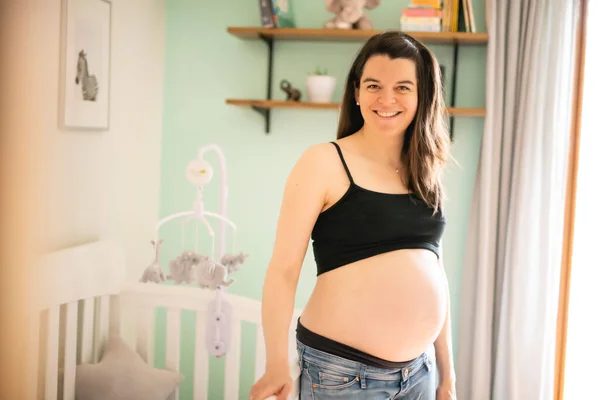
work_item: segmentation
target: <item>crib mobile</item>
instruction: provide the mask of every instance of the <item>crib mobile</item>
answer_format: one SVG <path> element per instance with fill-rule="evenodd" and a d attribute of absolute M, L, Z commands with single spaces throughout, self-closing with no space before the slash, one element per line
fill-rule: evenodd
<path fill-rule="evenodd" d="M 208 306 L 206 329 L 206 346 L 209 354 L 220 357 L 226 354 L 230 346 L 232 307 L 224 290 L 236 282 L 228 276 L 237 271 L 249 256 L 241 252 L 235 255 L 235 237 L 237 230 L 236 225 L 226 217 L 227 209 L 227 175 L 225 158 L 220 148 L 214 144 L 199 148 L 197 159 L 190 162 L 186 169 L 186 179 L 196 187 L 196 197 L 192 210 L 169 215 L 158 221 L 154 238 L 151 242 L 154 250 L 154 260 L 144 271 L 140 281 L 159 283 L 171 281 L 178 285 L 192 284 L 195 280 L 200 288 L 214 290 L 215 297 Z M 160 228 L 166 223 L 183 217 L 181 243 L 182 253 L 169 262 L 169 275 L 165 274 L 159 262 L 159 256 L 163 241 L 159 235 Z M 204 154 L 212 149 L 218 156 L 221 173 L 220 196 L 220 209 L 218 214 L 205 209 L 203 199 L 204 186 L 212 180 L 213 170 L 210 164 L 204 160 Z M 198 234 L 200 225 L 205 226 L 211 241 L 211 256 L 198 254 Z M 185 249 L 185 227 L 191 220 L 196 222 L 195 250 Z M 215 232 L 207 217 L 216 218 L 220 223 L 217 256 L 215 258 Z M 225 253 L 226 226 L 233 230 L 231 253 Z"/>

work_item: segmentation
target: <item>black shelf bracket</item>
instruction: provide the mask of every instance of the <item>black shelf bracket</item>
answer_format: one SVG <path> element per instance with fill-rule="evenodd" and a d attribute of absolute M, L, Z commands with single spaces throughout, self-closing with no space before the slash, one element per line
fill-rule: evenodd
<path fill-rule="evenodd" d="M 264 117 L 267 118 L 269 115 L 270 110 L 267 108 L 260 107 L 258 106 L 252 105 L 251 108 L 260 114 Z M 267 131 L 269 127 L 267 122 L 267 127 L 266 125 Z"/>
<path fill-rule="evenodd" d="M 268 53 L 267 78 L 267 88 L 266 99 L 271 101 L 272 97 L 272 86 L 273 64 L 273 52 L 274 42 L 273 38 L 263 35 L 259 35 L 260 39 L 267 45 Z M 269 135 L 270 131 L 271 109 L 254 106 L 251 107 L 265 118 L 265 133 Z"/>
<path fill-rule="evenodd" d="M 452 77 L 452 81 L 451 86 L 452 86 L 450 106 L 455 108 L 456 104 L 456 94 L 457 72 L 459 47 L 457 42 L 454 40 L 453 47 L 453 58 Z M 449 134 L 452 142 L 454 138 L 454 116 L 450 114 L 449 123 Z"/>

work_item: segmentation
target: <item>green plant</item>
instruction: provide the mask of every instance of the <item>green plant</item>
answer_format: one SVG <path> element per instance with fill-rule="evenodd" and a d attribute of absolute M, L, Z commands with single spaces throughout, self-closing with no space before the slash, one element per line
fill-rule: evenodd
<path fill-rule="evenodd" d="M 308 74 L 311 75 L 327 75 L 328 73 L 327 69 L 325 68 L 321 69 L 321 67 L 317 66 L 317 68 L 313 71 L 315 72 Z"/>

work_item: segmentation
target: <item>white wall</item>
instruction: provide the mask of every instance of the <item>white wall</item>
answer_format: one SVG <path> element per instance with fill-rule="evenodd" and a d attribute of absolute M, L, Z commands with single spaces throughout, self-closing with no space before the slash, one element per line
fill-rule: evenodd
<path fill-rule="evenodd" d="M 76 131 L 58 129 L 58 119 L 61 0 L 30 0 L 28 4 L 31 66 L 30 79 L 34 79 L 34 84 L 29 86 L 35 102 L 36 118 L 40 118 L 46 135 L 46 154 L 40 165 L 47 175 L 45 195 L 38 201 L 43 210 L 37 242 L 43 251 L 53 250 L 101 237 L 113 237 L 124 241 L 130 263 L 130 278 L 134 279 L 151 260 L 152 252 L 150 242 L 158 215 L 160 170 L 160 148 L 162 131 L 165 31 L 165 0 L 112 0 L 112 50 L 110 100 L 110 129 L 106 131 Z"/>

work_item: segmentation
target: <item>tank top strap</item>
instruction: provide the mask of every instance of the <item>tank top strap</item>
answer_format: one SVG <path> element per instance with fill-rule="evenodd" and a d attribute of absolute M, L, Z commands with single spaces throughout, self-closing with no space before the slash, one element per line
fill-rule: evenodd
<path fill-rule="evenodd" d="M 337 143 L 332 141 L 331 143 L 336 147 L 338 153 L 344 168 L 351 183 L 352 184 L 354 184 L 354 182 L 351 174 L 343 156 L 341 149 Z"/>

